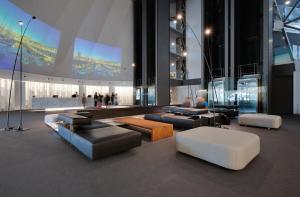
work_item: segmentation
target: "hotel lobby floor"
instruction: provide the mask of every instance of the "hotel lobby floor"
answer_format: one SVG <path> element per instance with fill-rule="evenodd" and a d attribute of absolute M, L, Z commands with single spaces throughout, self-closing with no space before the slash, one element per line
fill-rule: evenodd
<path fill-rule="evenodd" d="M 258 134 L 261 138 L 261 154 L 242 171 L 230 171 L 200 160 L 175 152 L 175 137 L 169 138 L 154 142 L 144 141 L 142 146 L 117 155 L 94 161 L 89 161 L 81 154 L 58 137 L 54 131 L 43 124 L 44 112 L 24 112 L 25 126 L 32 129 L 22 133 L 0 133 L 0 196 L 6 197 L 31 196 L 60 196 L 69 197 L 82 196 L 86 197 L 101 196 L 132 196 L 150 196 L 197 196 L 210 197 L 223 196 L 238 197 L 295 196 L 300 195 L 300 116 L 294 116 L 284 117 L 282 127 L 278 130 L 271 130 L 237 126 L 236 121 L 229 127 Z M 4 113 L 0 113 L 0 126 L 4 127 L 6 118 Z M 18 113 L 13 113 L 12 122 L 18 119 Z"/>

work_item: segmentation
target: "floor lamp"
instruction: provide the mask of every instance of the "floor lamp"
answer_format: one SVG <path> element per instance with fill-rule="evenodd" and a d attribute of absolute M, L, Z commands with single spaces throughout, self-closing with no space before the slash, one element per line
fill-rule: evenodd
<path fill-rule="evenodd" d="M 18 21 L 20 28 L 21 32 L 20 33 L 20 39 L 16 55 L 15 57 L 13 69 L 11 77 L 10 86 L 9 96 L 8 103 L 7 116 L 6 127 L 0 130 L 5 131 L 22 131 L 27 130 L 23 128 L 23 113 L 22 105 L 23 97 L 22 84 L 23 78 L 22 74 L 23 66 L 22 58 L 23 54 L 23 39 L 32 20 L 35 20 L 36 18 L 37 17 L 33 16 L 28 20 L 28 22 L 23 32 L 23 25 L 24 25 L 23 21 Z M 20 100 L 20 120 L 18 128 L 16 130 L 15 128 L 10 126 L 10 112 L 11 102 L 12 88 L 16 66 L 19 55 L 20 55 Z"/>
<path fill-rule="evenodd" d="M 211 66 L 208 61 L 206 56 L 203 50 L 203 47 L 194 30 L 189 23 L 185 22 L 186 27 L 190 29 L 197 42 L 198 46 L 199 45 L 201 52 L 202 55 L 204 59 L 206 67 L 207 67 L 211 80 L 212 84 L 212 88 L 213 94 L 212 92 L 212 97 L 213 103 L 212 101 L 213 115 L 213 126 L 216 126 L 216 122 L 215 109 L 214 99 L 214 95 L 216 92 L 216 90 L 214 84 L 214 79 Z M 181 20 L 183 19 L 183 15 L 182 14 L 178 14 L 176 17 L 177 20 Z M 211 29 L 206 29 L 205 32 L 206 35 L 210 35 L 211 33 Z"/>

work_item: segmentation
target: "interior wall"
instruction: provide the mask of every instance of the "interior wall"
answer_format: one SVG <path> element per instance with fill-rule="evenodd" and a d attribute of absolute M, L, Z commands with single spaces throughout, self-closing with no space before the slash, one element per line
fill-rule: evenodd
<path fill-rule="evenodd" d="M 203 0 L 187 0 L 186 3 L 186 21 L 188 25 L 188 26 L 186 30 L 186 45 L 187 51 L 186 64 L 187 70 L 188 76 L 187 74 L 187 79 L 194 79 L 201 78 L 202 70 L 202 53 L 203 47 L 200 47 L 197 42 L 197 38 L 193 35 L 192 29 L 196 35 L 201 43 L 202 43 L 203 31 L 202 24 L 203 16 L 202 18 L 203 12 L 202 13 L 203 4 Z"/>
<path fill-rule="evenodd" d="M 133 70 L 132 66 L 133 58 L 133 4 L 131 0 L 50 0 L 29 0 L 23 1 L 15 0 L 11 0 L 15 5 L 29 14 L 37 16 L 39 20 L 56 29 L 60 32 L 60 40 L 55 63 L 55 67 L 46 74 L 43 69 L 39 71 L 38 69 L 33 71 L 24 69 L 26 71 L 31 73 L 60 77 L 90 79 L 101 80 L 103 81 L 108 80 L 112 81 L 116 80 L 123 81 L 133 81 Z M 102 44 L 121 49 L 121 68 L 120 72 L 117 76 L 111 77 L 104 76 L 98 77 L 86 75 L 74 77 L 72 70 L 74 51 L 74 43 L 76 38 L 80 38 L 88 41 L 94 43 Z M 27 21 L 27 19 L 21 19 L 19 20 Z"/>

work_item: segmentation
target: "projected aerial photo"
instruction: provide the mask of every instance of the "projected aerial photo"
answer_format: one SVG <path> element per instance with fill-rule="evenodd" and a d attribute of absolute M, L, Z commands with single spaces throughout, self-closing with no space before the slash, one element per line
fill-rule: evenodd
<path fill-rule="evenodd" d="M 57 49 L 59 42 L 60 36 L 60 32 L 39 20 L 34 20 L 30 25 L 26 34 L 23 40 L 23 59 L 24 71 L 41 73 L 45 70 L 51 70 L 54 66 L 55 61 L 57 53 Z M 20 39 L 20 27 L 18 23 L 19 19 L 24 21 L 24 29 L 28 20 L 32 16 L 16 6 L 8 0 L 0 0 L 0 68 L 5 69 L 12 69 L 13 63 L 17 50 Z"/>
<path fill-rule="evenodd" d="M 98 79 L 102 77 L 106 78 L 118 76 L 120 74 L 121 66 L 121 49 L 116 47 L 100 44 L 78 38 L 76 38 L 75 43 L 74 52 L 73 69 L 73 73 L 76 77 Z"/>

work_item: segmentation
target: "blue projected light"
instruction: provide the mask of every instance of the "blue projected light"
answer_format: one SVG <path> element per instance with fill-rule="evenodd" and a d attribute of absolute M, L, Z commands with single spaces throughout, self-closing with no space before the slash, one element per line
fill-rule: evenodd
<path fill-rule="evenodd" d="M 47 70 L 51 71 L 53 69 L 57 53 L 58 46 L 60 37 L 60 32 L 39 20 L 33 20 L 30 25 L 23 40 L 23 59 L 24 71 L 29 72 L 34 72 L 43 74 L 43 70 Z M 24 22 L 24 29 L 27 22 L 32 16 L 16 6 L 8 0 L 0 0 L 0 69 L 12 69 L 13 63 L 17 50 L 20 39 L 20 27 L 18 21 L 21 20 Z"/>
<path fill-rule="evenodd" d="M 82 77 L 96 79 L 100 77 L 114 77 L 119 75 L 121 70 L 121 62 L 122 52 L 120 48 L 110 46 L 92 42 L 78 38 L 76 38 L 75 43 L 74 51 L 73 70 L 73 75 L 82 78 Z"/>

